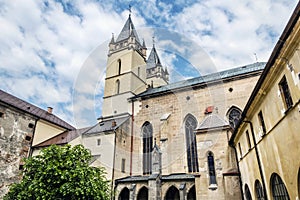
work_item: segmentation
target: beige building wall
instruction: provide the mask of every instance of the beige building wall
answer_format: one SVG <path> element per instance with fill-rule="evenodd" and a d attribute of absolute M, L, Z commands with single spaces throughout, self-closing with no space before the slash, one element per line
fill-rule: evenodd
<path fill-rule="evenodd" d="M 34 135 L 33 139 L 32 146 L 34 146 L 40 143 L 61 133 L 66 130 L 53 124 L 51 124 L 43 120 L 38 120 L 36 126 Z"/>
<path fill-rule="evenodd" d="M 115 149 L 115 144 L 114 146 L 115 138 L 115 134 L 112 132 L 110 132 L 106 134 L 104 133 L 94 134 L 90 136 L 86 136 L 86 135 L 82 136 L 82 144 L 91 151 L 92 156 L 94 157 L 95 161 L 92 165 L 93 166 L 99 166 L 104 167 L 106 172 L 107 172 L 106 177 L 108 180 L 112 180 L 113 178 L 114 155 Z"/>
<path fill-rule="evenodd" d="M 290 199 L 300 199 L 299 188 L 299 173 L 300 163 L 299 158 L 300 150 L 299 146 L 300 142 L 299 134 L 300 126 L 300 104 L 299 106 L 300 92 L 299 76 L 300 68 L 300 54 L 299 50 L 300 34 L 300 23 L 297 17 L 297 22 L 293 28 L 293 30 L 288 37 L 270 69 L 263 82 L 259 87 L 259 91 L 251 103 L 246 115 L 246 119 L 252 123 L 260 161 L 261 165 L 262 175 L 265 182 L 268 199 L 273 199 L 273 195 L 271 181 L 272 174 L 275 173 L 279 175 L 285 185 Z M 249 123 L 242 123 L 237 132 L 234 143 L 238 150 L 240 144 L 243 156 L 239 156 L 239 163 L 242 177 L 243 185 L 248 184 L 253 198 L 255 198 L 256 192 L 254 188 L 254 182 L 257 178 L 262 182 L 260 177 L 258 162 L 253 148 L 249 150 L 246 137 L 246 130 L 251 131 Z M 293 103 L 288 110 L 285 105 L 285 99 L 280 90 L 280 83 L 285 75 Z M 261 111 L 263 115 L 266 129 L 266 133 L 263 133 L 260 121 L 257 114 Z M 276 49 L 273 51 L 280 51 Z M 297 12 L 299 13 L 299 7 Z"/>

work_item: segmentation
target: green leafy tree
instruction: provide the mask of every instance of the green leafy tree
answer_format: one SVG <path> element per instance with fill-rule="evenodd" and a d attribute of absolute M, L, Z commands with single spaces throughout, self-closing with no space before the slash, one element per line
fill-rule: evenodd
<path fill-rule="evenodd" d="M 72 146 L 68 145 L 62 147 L 54 145 L 50 146 L 50 147 L 43 149 L 39 155 L 25 159 L 25 163 L 23 173 L 23 177 L 20 183 L 16 183 L 11 186 L 9 191 L 4 198 L 4 200 L 13 200 L 17 199 L 22 200 L 28 200 L 32 199 L 39 200 L 57 200 L 66 199 L 70 200 L 77 199 L 96 199 L 102 200 L 110 198 L 110 190 L 109 183 L 106 179 L 104 169 L 89 166 L 89 163 L 92 157 L 89 151 L 81 145 Z"/>

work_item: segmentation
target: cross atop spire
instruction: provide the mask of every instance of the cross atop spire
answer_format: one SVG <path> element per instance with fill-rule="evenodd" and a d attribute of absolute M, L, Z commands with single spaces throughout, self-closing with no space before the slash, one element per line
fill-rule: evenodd
<path fill-rule="evenodd" d="M 129 15 L 130 17 L 132 12 L 131 9 L 132 5 L 131 7 L 130 3 L 128 7 Z"/>
<path fill-rule="evenodd" d="M 155 46 L 155 36 L 153 36 L 152 39 L 153 45 L 153 49 Z"/>

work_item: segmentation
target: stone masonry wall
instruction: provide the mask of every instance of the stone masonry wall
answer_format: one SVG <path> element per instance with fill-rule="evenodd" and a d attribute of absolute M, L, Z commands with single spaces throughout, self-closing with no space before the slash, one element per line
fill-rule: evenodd
<path fill-rule="evenodd" d="M 0 200 L 7 193 L 10 184 L 20 181 L 21 177 L 21 170 L 24 163 L 23 163 L 22 159 L 27 157 L 29 152 L 30 146 L 34 131 L 35 119 L 32 117 L 16 110 L 2 105 L 0 105 Z"/>

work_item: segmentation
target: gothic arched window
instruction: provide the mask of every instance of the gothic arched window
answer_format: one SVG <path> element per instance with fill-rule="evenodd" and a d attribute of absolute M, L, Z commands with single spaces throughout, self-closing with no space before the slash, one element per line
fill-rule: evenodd
<path fill-rule="evenodd" d="M 272 195 L 274 200 L 290 200 L 287 190 L 284 183 L 283 182 L 279 175 L 275 173 L 273 173 L 271 177 L 271 182 L 270 180 L 271 185 Z"/>
<path fill-rule="evenodd" d="M 121 73 L 121 60 L 119 58 L 118 63 L 118 75 L 122 74 Z"/>
<path fill-rule="evenodd" d="M 207 156 L 208 168 L 209 176 L 210 180 L 209 178 L 209 183 L 210 185 L 214 184 L 218 184 L 216 182 L 216 180 L 215 165 L 213 153 L 211 152 L 209 152 Z"/>
<path fill-rule="evenodd" d="M 252 200 L 252 197 L 248 186 L 246 183 L 245 188 L 245 196 L 246 200 Z"/>
<path fill-rule="evenodd" d="M 239 121 L 241 117 L 242 111 L 238 108 L 234 106 L 232 106 L 228 112 L 228 117 L 230 126 L 233 128 L 235 128 Z"/>
<path fill-rule="evenodd" d="M 120 92 L 120 80 L 116 80 L 116 94 L 119 94 Z"/>
<path fill-rule="evenodd" d="M 191 172 L 199 172 L 198 162 L 197 149 L 196 139 L 196 135 L 194 131 L 195 130 L 197 126 L 197 122 L 195 118 L 191 115 L 186 116 L 185 125 L 186 145 L 187 153 L 188 171 Z"/>
<path fill-rule="evenodd" d="M 264 200 L 265 199 L 264 196 L 263 189 L 261 184 L 257 179 L 255 182 L 255 191 L 257 199 L 258 200 Z"/>
<path fill-rule="evenodd" d="M 151 155 L 153 143 L 153 130 L 152 126 L 149 122 L 145 122 L 143 126 L 142 127 L 143 146 L 143 174 L 151 174 L 152 170 L 152 155 Z"/>

